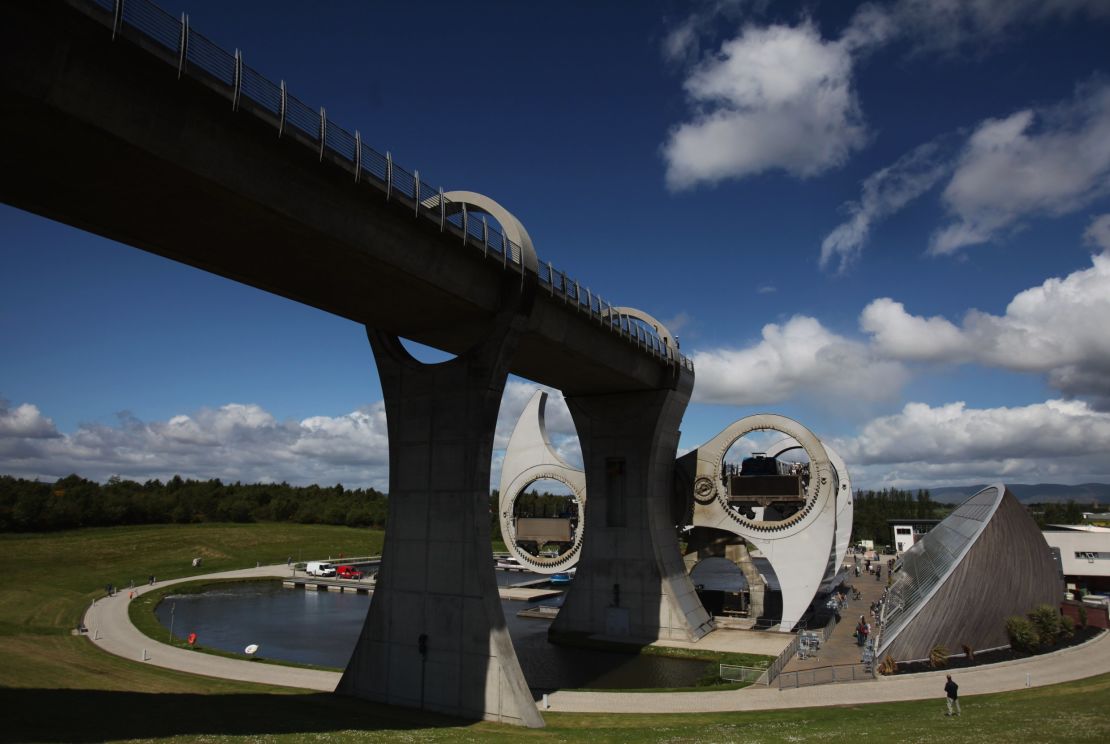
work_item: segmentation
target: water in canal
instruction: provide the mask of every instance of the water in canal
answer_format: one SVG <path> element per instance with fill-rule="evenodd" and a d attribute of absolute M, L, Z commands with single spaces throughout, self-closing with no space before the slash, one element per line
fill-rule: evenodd
<path fill-rule="evenodd" d="M 241 653 L 249 644 L 259 644 L 259 657 L 344 668 L 352 652 L 372 597 L 365 594 L 322 592 L 283 588 L 280 581 L 215 585 L 200 594 L 168 595 L 155 611 L 160 621 L 168 629 L 172 619 L 174 635 L 182 638 L 195 631 L 199 645 Z M 516 613 L 530 604 L 519 601 L 501 600 L 506 620 L 526 680 L 536 693 L 564 688 L 594 688 L 603 689 L 692 686 L 708 667 L 705 662 L 567 648 L 547 643 L 548 620 L 519 618 Z M 528 575 L 512 574 L 516 581 L 527 580 Z"/>

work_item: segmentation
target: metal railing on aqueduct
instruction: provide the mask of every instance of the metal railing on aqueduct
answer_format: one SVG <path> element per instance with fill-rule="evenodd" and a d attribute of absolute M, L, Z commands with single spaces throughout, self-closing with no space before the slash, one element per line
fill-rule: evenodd
<path fill-rule="evenodd" d="M 112 28 L 113 38 L 124 37 L 176 68 L 179 78 L 184 75 L 194 78 L 228 98 L 234 111 L 245 110 L 272 123 L 279 137 L 289 137 L 314 149 L 323 160 L 348 170 L 356 183 L 368 183 L 384 193 L 385 200 L 395 200 L 412 208 L 414 216 L 437 222 L 441 230 L 459 235 L 464 245 L 476 247 L 486 256 L 499 261 L 505 269 L 524 274 L 530 272 L 522 263 L 521 248 L 484 217 L 469 214 L 465 204 L 454 204 L 443 197 L 443 190 L 430 187 L 417 171 L 409 172 L 393 162 L 390 152 L 383 154 L 364 144 L 358 130 L 352 133 L 328 119 L 325 108 L 316 110 L 289 93 L 284 81 L 276 84 L 245 64 L 241 50 L 230 53 L 190 27 L 186 13 L 176 18 L 148 0 L 70 0 Z M 645 325 L 617 312 L 616 308 L 547 262 L 540 265 L 535 277 L 548 291 L 659 359 L 693 370 L 693 363 Z"/>

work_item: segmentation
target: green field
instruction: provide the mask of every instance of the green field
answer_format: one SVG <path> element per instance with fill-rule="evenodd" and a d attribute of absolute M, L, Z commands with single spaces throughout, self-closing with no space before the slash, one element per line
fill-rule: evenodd
<path fill-rule="evenodd" d="M 1101 742 L 1110 739 L 1110 674 L 1059 686 L 963 698 L 963 718 L 945 719 L 941 700 L 732 714 L 632 715 L 546 714 L 547 729 L 529 731 L 487 723 L 471 723 L 392 709 L 337 696 L 198 677 L 160 669 L 101 653 L 86 638 L 69 634 L 90 601 L 102 594 L 108 581 L 123 586 L 152 574 L 167 579 L 198 573 L 189 565 L 192 557 L 203 556 L 205 573 L 300 558 L 378 553 L 382 533 L 338 527 L 257 524 L 136 527 L 89 530 L 40 535 L 1 535 L 0 544 L 7 573 L 0 599 L 0 742 L 153 740 L 218 742 L 299 741 L 527 741 L 853 742 L 870 741 L 1019 742 Z"/>

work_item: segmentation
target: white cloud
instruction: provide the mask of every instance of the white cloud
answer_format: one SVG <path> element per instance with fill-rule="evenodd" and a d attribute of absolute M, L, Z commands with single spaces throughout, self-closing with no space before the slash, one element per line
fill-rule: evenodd
<path fill-rule="evenodd" d="M 1003 231 L 1019 227 L 1024 219 L 1035 216 L 1057 216 L 1073 212 L 1110 192 L 1110 84 L 1092 83 L 1079 86 L 1074 100 L 1041 111 L 1023 110 L 1002 119 L 986 119 L 972 134 L 943 193 L 943 201 L 954 219 L 933 236 L 929 250 L 934 254 L 949 254 L 964 247 L 989 241 Z"/>
<path fill-rule="evenodd" d="M 191 415 L 176 415 L 165 421 L 145 422 L 122 413 L 117 426 L 83 424 L 73 434 L 59 434 L 53 429 L 23 429 L 0 438 L 0 472 L 32 478 L 54 479 L 74 472 L 100 481 L 116 474 L 133 479 L 168 478 L 175 474 L 202 479 L 217 477 L 229 481 L 260 482 L 286 481 L 297 484 L 341 482 L 351 486 L 370 485 L 383 490 L 387 487 L 388 452 L 383 404 L 378 403 L 342 416 L 280 422 L 258 405 L 229 404 L 215 409 L 203 409 Z M 34 405 L 25 404 L 17 409 L 38 412 Z M 47 439 L 34 432 L 54 432 Z"/>
<path fill-rule="evenodd" d="M 878 353 L 884 356 L 907 361 L 961 361 L 970 354 L 969 342 L 962 331 L 946 319 L 939 317 L 925 318 L 908 314 L 905 310 L 904 305 L 889 298 L 881 298 L 871 302 L 861 313 L 860 322 L 861 329 L 872 335 L 872 345 Z"/>
<path fill-rule="evenodd" d="M 1110 334 L 1106 331 L 1105 319 L 1110 317 L 1110 252 L 1092 256 L 1092 266 L 1061 278 L 1052 278 L 1015 296 L 1001 316 L 974 310 L 968 312 L 959 326 L 939 317 L 926 318 L 909 314 L 902 304 L 885 297 L 871 302 L 861 314 L 861 328 L 871 335 L 875 352 L 887 358 L 905 361 L 972 362 L 1017 371 L 1047 374 L 1050 385 L 1069 395 L 1090 396 L 1101 408 L 1101 400 L 1110 401 Z"/>
<path fill-rule="evenodd" d="M 1110 253 L 1110 214 L 1104 214 L 1093 219 L 1084 234 L 1084 243 L 1098 247 Z"/>
<path fill-rule="evenodd" d="M 760 341 L 746 348 L 699 351 L 693 354 L 697 374 L 694 401 L 740 405 L 770 405 L 798 395 L 817 399 L 826 396 L 834 400 L 872 401 L 889 399 L 898 393 L 908 375 L 900 362 L 877 358 L 866 345 L 832 333 L 813 317 L 795 316 L 784 324 L 769 324 L 763 327 Z"/>
<path fill-rule="evenodd" d="M 664 146 L 668 188 L 680 190 L 729 178 L 741 178 L 772 170 L 783 170 L 798 177 L 812 177 L 841 164 L 866 141 L 866 129 L 852 85 L 852 61 L 848 47 L 822 39 L 814 24 L 805 22 L 797 26 L 776 25 L 762 28 L 750 25 L 693 68 L 683 85 L 695 109 L 692 119 L 672 129 Z"/>
<path fill-rule="evenodd" d="M 875 172 L 864 180 L 860 200 L 844 205 L 850 217 L 828 234 L 822 243 L 819 264 L 823 269 L 834 259 L 838 259 L 838 270 L 843 271 L 857 259 L 867 241 L 873 224 L 900 210 L 907 204 L 933 188 L 951 169 L 950 157 L 947 153 L 946 138 L 938 138 L 914 149 L 890 165 Z"/>
<path fill-rule="evenodd" d="M 59 435 L 52 420 L 43 416 L 35 405 L 25 403 L 12 408 L 7 400 L 0 398 L 0 439 L 7 438 L 31 438 L 36 439 L 58 437 Z"/>
<path fill-rule="evenodd" d="M 939 485 L 996 481 L 1029 482 L 1080 482 L 1085 479 L 1105 479 L 1110 473 L 1110 413 L 1096 411 L 1080 401 L 1051 400 L 1022 407 L 973 409 L 960 402 L 934 407 L 920 403 L 908 403 L 899 414 L 878 418 L 866 424 L 855 437 L 832 440 L 835 447 L 847 459 L 854 481 L 883 485 Z"/>

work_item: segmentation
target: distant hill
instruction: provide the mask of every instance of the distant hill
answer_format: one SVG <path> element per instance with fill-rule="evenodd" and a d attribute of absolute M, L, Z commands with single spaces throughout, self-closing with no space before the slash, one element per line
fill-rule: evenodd
<path fill-rule="evenodd" d="M 1072 499 L 1079 504 L 1088 504 L 1095 502 L 1102 504 L 1110 504 L 1110 484 L 1100 483 L 1092 483 L 1076 485 L 1050 484 L 1020 484 L 1006 483 L 1006 485 L 1021 503 L 1035 503 L 1066 502 Z M 985 484 L 976 485 L 934 488 L 929 489 L 933 501 L 944 503 L 959 503 L 983 488 Z"/>

